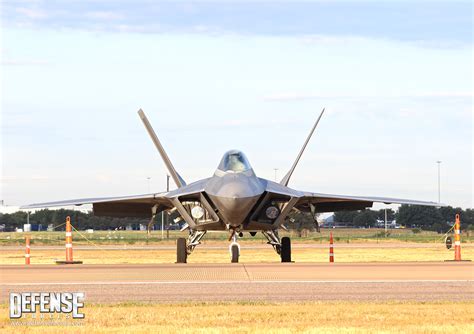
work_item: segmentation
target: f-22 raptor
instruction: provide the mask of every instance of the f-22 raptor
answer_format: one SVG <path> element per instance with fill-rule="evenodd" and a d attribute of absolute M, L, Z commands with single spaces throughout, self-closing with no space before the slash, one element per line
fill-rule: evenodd
<path fill-rule="evenodd" d="M 140 109 L 138 113 L 146 129 L 163 160 L 177 188 L 173 191 L 130 196 L 99 198 L 90 198 L 26 205 L 24 209 L 92 204 L 94 215 L 101 216 L 151 218 L 149 225 L 153 223 L 156 215 L 164 210 L 171 214 L 176 212 L 184 222 L 182 230 L 189 230 L 188 238 L 178 238 L 177 243 L 177 263 L 187 263 L 187 258 L 200 243 L 207 231 L 229 231 L 231 262 L 238 262 L 240 254 L 238 239 L 245 231 L 254 236 L 261 231 L 283 262 L 291 262 L 291 245 L 289 237 L 280 238 L 278 230 L 285 229 L 289 213 L 294 210 L 310 213 L 314 220 L 315 227 L 319 230 L 319 225 L 316 218 L 317 213 L 345 210 L 361 210 L 372 206 L 374 202 L 390 204 L 402 204 L 436 206 L 444 206 L 439 203 L 404 199 L 326 194 L 301 191 L 287 187 L 290 179 L 308 143 L 324 113 L 324 108 L 311 130 L 291 168 L 279 183 L 257 177 L 244 153 L 238 150 L 230 150 L 224 154 L 213 176 L 188 184 L 184 180 L 176 170 L 155 133 L 144 112 Z"/>

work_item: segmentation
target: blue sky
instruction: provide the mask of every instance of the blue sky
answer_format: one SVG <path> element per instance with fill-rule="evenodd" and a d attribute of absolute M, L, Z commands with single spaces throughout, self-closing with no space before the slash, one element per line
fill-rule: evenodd
<path fill-rule="evenodd" d="M 244 149 L 258 176 L 273 179 L 275 167 L 280 179 L 286 173 L 320 110 L 326 106 L 327 112 L 289 185 L 297 189 L 331 193 L 387 196 L 428 200 L 437 200 L 437 177 L 436 160 L 442 160 L 442 201 L 455 206 L 472 207 L 472 125 L 473 70 L 472 59 L 472 5 L 468 2 L 303 2 L 253 3 L 171 2 L 2 1 L 1 78 L 2 200 L 11 205 L 68 198 L 144 193 L 148 191 L 148 175 L 152 191 L 163 191 L 166 171 L 135 112 L 141 107 L 146 112 L 178 170 L 188 182 L 212 175 L 224 151 L 233 148 Z"/>

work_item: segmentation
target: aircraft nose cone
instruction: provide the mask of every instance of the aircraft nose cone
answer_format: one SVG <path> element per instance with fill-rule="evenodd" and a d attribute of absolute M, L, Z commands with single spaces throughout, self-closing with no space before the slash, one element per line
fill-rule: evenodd
<path fill-rule="evenodd" d="M 220 213 L 224 219 L 226 223 L 232 226 L 238 226 L 242 224 L 248 215 L 250 211 L 257 202 L 260 196 L 248 197 L 241 198 L 227 197 L 218 197 L 210 195 L 210 197 L 213 202 L 217 207 Z"/>
<path fill-rule="evenodd" d="M 237 199 L 252 197 L 256 195 L 254 187 L 248 182 L 239 182 L 232 181 L 223 183 L 216 195 L 222 197 Z"/>
<path fill-rule="evenodd" d="M 254 197 L 260 195 L 264 192 L 265 188 L 261 183 L 259 179 L 255 177 L 250 177 L 239 174 L 231 174 L 221 177 L 213 177 L 207 184 L 205 188 L 206 193 L 211 196 L 235 199 Z"/>
<path fill-rule="evenodd" d="M 263 187 L 257 178 L 253 177 L 247 177 L 240 175 L 227 175 L 227 176 L 214 179 L 208 185 L 205 190 L 225 221 L 225 223 L 234 226 L 238 226 L 243 223 L 245 219 L 264 191 Z"/>

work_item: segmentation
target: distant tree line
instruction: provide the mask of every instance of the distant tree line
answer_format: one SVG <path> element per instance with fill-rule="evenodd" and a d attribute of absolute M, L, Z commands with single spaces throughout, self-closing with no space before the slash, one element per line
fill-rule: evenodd
<path fill-rule="evenodd" d="M 387 209 L 387 220 L 391 221 L 395 219 L 397 224 L 410 228 L 420 228 L 424 230 L 430 230 L 440 232 L 445 232 L 450 229 L 454 222 L 456 214 L 460 214 L 461 222 L 463 229 L 474 229 L 474 210 L 470 208 L 465 210 L 458 208 L 454 208 L 450 206 L 438 208 L 434 207 L 422 206 L 402 205 L 396 213 L 391 209 Z M 344 211 L 335 212 L 334 220 L 337 222 L 349 223 L 355 227 L 375 227 L 377 220 L 385 220 L 385 210 L 383 209 L 378 211 L 374 210 Z"/>
<path fill-rule="evenodd" d="M 440 232 L 445 232 L 453 225 L 456 213 L 460 214 L 463 229 L 474 229 L 474 210 L 449 207 L 438 208 L 432 207 L 402 205 L 397 212 L 387 209 L 387 221 L 396 220 L 397 224 L 410 228 L 418 228 Z M 62 225 L 57 230 L 64 230 L 64 223 L 67 216 L 71 216 L 71 221 L 74 227 L 80 230 L 89 229 L 101 230 L 118 229 L 125 229 L 128 224 L 136 228 L 139 224 L 148 225 L 148 219 L 126 218 L 100 217 L 94 216 L 91 211 L 86 213 L 79 211 L 62 209 L 58 210 L 51 210 L 45 209 L 31 213 L 29 219 L 31 224 L 41 224 L 44 231 L 51 224 L 55 226 Z M 375 227 L 378 220 L 385 220 L 385 210 L 377 210 L 341 211 L 335 212 L 334 221 L 349 224 L 355 227 Z M 0 214 L 0 224 L 6 232 L 21 228 L 27 221 L 27 212 L 20 211 L 10 214 Z M 309 213 L 294 212 L 289 215 L 290 221 L 287 226 L 300 232 L 306 230 L 314 230 L 314 221 Z M 157 215 L 154 226 L 161 226 L 161 215 Z M 173 223 L 172 218 L 165 220 L 165 227 L 168 223 Z"/>
<path fill-rule="evenodd" d="M 145 219 L 129 218 L 97 217 L 91 212 L 84 212 L 64 209 L 54 210 L 43 209 L 30 214 L 29 220 L 30 224 L 36 225 L 41 224 L 44 231 L 51 224 L 54 226 L 62 225 L 54 230 L 63 231 L 65 228 L 64 224 L 67 216 L 70 216 L 72 225 L 77 229 L 81 230 L 90 229 L 100 230 L 119 229 L 124 229 L 128 225 L 137 226 L 140 224 L 148 224 L 149 220 Z M 5 225 L 4 230 L 9 231 L 15 230 L 15 228 L 23 228 L 23 226 L 27 221 L 27 212 L 22 211 L 18 211 L 11 214 L 4 214 L 0 213 L 0 225 Z M 161 215 L 159 215 L 155 221 L 161 225 Z"/>

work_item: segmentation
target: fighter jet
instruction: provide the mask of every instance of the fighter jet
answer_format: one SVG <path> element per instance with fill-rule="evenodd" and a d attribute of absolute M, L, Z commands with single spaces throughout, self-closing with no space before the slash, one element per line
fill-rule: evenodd
<path fill-rule="evenodd" d="M 239 238 L 247 231 L 254 237 L 258 232 L 263 234 L 283 262 L 291 262 L 291 243 L 289 237 L 280 238 L 278 231 L 287 227 L 290 211 L 310 212 L 316 228 L 319 232 L 319 225 L 316 217 L 318 213 L 346 210 L 360 210 L 371 207 L 373 203 L 422 205 L 431 206 L 445 206 L 441 203 L 390 198 L 338 195 L 308 192 L 293 189 L 287 186 L 308 143 L 324 113 L 323 108 L 290 169 L 279 183 L 257 177 L 244 153 L 238 150 L 230 150 L 224 154 L 215 172 L 211 177 L 187 184 L 175 168 L 144 113 L 140 108 L 138 114 L 165 164 L 178 189 L 167 192 L 128 196 L 101 198 L 90 198 L 26 205 L 23 209 L 50 207 L 61 207 L 88 204 L 92 204 L 94 214 L 98 216 L 125 217 L 150 218 L 150 227 L 158 213 L 165 211 L 169 214 L 178 214 L 177 218 L 184 220 L 182 231 L 187 230 L 189 234 L 188 238 L 177 238 L 177 263 L 187 263 L 187 258 L 200 243 L 207 231 L 229 231 L 229 237 L 231 262 L 238 263 L 240 254 Z"/>

